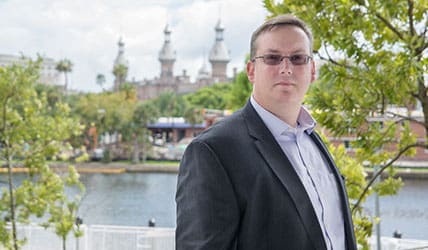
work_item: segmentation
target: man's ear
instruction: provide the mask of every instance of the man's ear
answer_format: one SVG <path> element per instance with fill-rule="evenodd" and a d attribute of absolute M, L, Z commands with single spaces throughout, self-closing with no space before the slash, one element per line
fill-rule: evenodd
<path fill-rule="evenodd" d="M 253 83 L 254 77 L 255 64 L 254 64 L 250 59 L 247 63 L 246 67 L 247 73 L 248 78 L 251 83 Z"/>

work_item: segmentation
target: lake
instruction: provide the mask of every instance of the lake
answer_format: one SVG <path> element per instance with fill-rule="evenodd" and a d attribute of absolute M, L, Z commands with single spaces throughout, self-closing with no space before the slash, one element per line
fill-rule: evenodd
<path fill-rule="evenodd" d="M 82 174 L 81 181 L 86 185 L 86 193 L 81 203 L 78 214 L 83 220 L 83 224 L 125 225 L 130 226 L 147 226 L 150 219 L 154 218 L 157 227 L 175 227 L 175 208 L 176 174 L 158 173 L 125 173 L 123 174 Z M 428 180 L 406 180 L 404 186 L 396 196 L 380 197 L 381 229 L 382 236 L 391 237 L 395 230 L 399 230 L 404 238 L 421 239 L 428 239 Z M 374 198 L 370 196 L 365 205 L 365 211 L 369 214 L 374 214 Z M 4 186 L 6 175 L 0 175 L 0 186 Z M 21 173 L 14 176 L 18 182 L 24 177 Z"/>

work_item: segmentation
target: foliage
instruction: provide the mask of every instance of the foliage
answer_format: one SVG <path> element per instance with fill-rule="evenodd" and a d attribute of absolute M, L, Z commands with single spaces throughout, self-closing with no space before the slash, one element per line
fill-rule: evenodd
<path fill-rule="evenodd" d="M 136 86 L 130 83 L 126 82 L 121 85 L 120 86 L 119 91 L 123 92 L 125 93 L 125 97 L 127 100 L 136 101 L 137 101 Z"/>
<path fill-rule="evenodd" d="M 159 116 L 170 117 L 178 117 L 182 116 L 187 106 L 186 100 L 180 95 L 178 95 L 172 92 L 165 92 L 161 94 L 160 95 L 160 96 L 152 101 L 154 106 L 157 107 Z"/>
<path fill-rule="evenodd" d="M 252 92 L 252 85 L 248 78 L 248 77 L 245 71 L 241 71 L 241 72 L 237 74 L 235 81 L 232 84 L 229 97 L 228 107 L 233 110 L 236 110 L 242 107 L 243 107 L 250 97 L 250 96 Z"/>
<path fill-rule="evenodd" d="M 69 173 L 62 177 L 54 173 L 47 164 L 47 158 L 53 158 L 68 145 L 64 142 L 73 135 L 79 134 L 81 130 L 79 123 L 69 116 L 69 107 L 59 102 L 55 105 L 53 109 L 49 109 L 47 94 L 43 91 L 39 96 L 32 84 L 37 81 L 41 60 L 36 62 L 28 61 L 28 65 L 14 65 L 6 67 L 0 67 L 0 141 L 1 145 L 0 158 L 8 172 L 8 187 L 2 190 L 0 200 L 0 216 L 3 218 L 0 223 L 0 241 L 6 248 L 17 250 L 25 243 L 25 239 L 19 237 L 17 231 L 17 223 L 30 223 L 30 216 L 34 216 L 55 222 L 56 232 L 65 240 L 68 233 L 76 229 L 68 227 L 59 228 L 59 225 L 74 224 L 74 212 L 79 200 L 79 195 L 70 200 L 64 193 L 64 187 L 82 187 L 74 168 L 70 166 Z M 21 184 L 15 183 L 12 177 L 12 169 L 22 166 L 28 168 L 28 173 Z M 61 204 L 67 204 L 67 210 L 54 211 L 58 208 L 65 207 Z M 6 221 L 10 221 L 11 229 L 5 229 Z M 69 216 L 65 216 L 68 210 Z"/>
<path fill-rule="evenodd" d="M 128 130 L 128 134 L 132 135 L 129 141 L 133 140 L 133 155 L 132 159 L 133 163 L 138 163 L 140 156 L 140 146 L 142 149 L 142 159 L 144 163 L 147 156 L 147 152 L 150 148 L 151 144 L 149 140 L 149 130 L 147 129 L 147 125 L 156 121 L 158 117 L 158 109 L 150 102 L 146 102 L 137 106 L 133 114 L 132 121 L 127 125 Z"/>
<path fill-rule="evenodd" d="M 184 119 L 189 123 L 193 125 L 203 122 L 203 119 L 202 110 L 197 108 L 192 107 L 188 107 L 185 111 L 183 115 Z"/>
<path fill-rule="evenodd" d="M 348 155 L 347 156 L 345 148 L 343 145 L 335 146 L 329 143 L 324 136 L 324 140 L 328 146 L 330 151 L 334 158 L 335 162 L 343 176 L 346 176 L 346 188 L 348 192 L 348 197 L 351 204 L 355 201 L 359 199 L 362 192 L 367 185 L 366 177 L 366 173 L 362 165 L 360 164 L 354 159 Z M 357 241 L 364 249 L 368 249 L 368 243 L 366 240 L 372 233 L 373 224 L 370 219 L 367 215 L 363 214 L 363 210 L 361 206 L 358 206 L 353 215 L 354 219 L 354 224 L 356 237 Z M 367 196 L 363 196 L 363 200 L 364 202 Z M 368 194 L 373 190 L 371 188 Z"/>
<path fill-rule="evenodd" d="M 200 89 L 194 93 L 189 94 L 184 97 L 191 106 L 196 108 L 219 109 L 226 109 L 228 101 L 228 94 L 232 88 L 231 84 L 225 83 L 218 83 L 211 86 L 205 87 Z"/>
<path fill-rule="evenodd" d="M 64 94 L 62 90 L 59 86 L 48 85 L 44 84 L 37 84 L 36 86 L 35 84 L 35 89 L 39 97 L 43 94 L 45 94 L 47 99 L 48 109 L 52 110 L 56 109 L 55 108 L 56 103 L 60 102 L 65 99 Z"/>
<path fill-rule="evenodd" d="M 129 94 L 124 91 L 118 92 L 105 92 L 97 94 L 91 93 L 79 97 L 73 108 L 73 113 L 81 119 L 81 123 L 87 125 L 94 123 L 97 128 L 98 134 L 101 134 L 105 132 L 110 132 L 119 131 L 126 124 L 130 122 L 137 102 L 134 98 L 129 98 Z"/>
<path fill-rule="evenodd" d="M 66 196 L 59 197 L 55 200 L 50 202 L 48 211 L 50 216 L 46 223 L 42 223 L 42 226 L 47 227 L 53 226 L 56 234 L 61 237 L 63 245 L 62 246 L 63 250 L 67 249 L 66 248 L 66 242 L 69 232 L 73 232 L 75 237 L 79 237 L 83 235 L 83 233 L 79 227 L 80 225 L 75 223 L 77 219 L 78 206 L 81 199 L 81 195 L 77 195 L 74 200 L 68 200 Z M 84 188 L 83 184 L 78 181 L 79 175 L 74 167 L 69 166 L 69 174 L 62 180 L 53 175 L 50 179 L 57 179 L 56 184 L 58 184 L 59 191 L 64 185 L 69 186 L 75 186 L 83 192 Z"/>
<path fill-rule="evenodd" d="M 426 147 L 424 143 L 418 143 L 409 124 L 422 126 L 428 135 L 428 99 L 425 73 L 428 69 L 428 59 L 427 55 L 428 41 L 427 33 L 428 7 L 427 1 L 408 1 L 394 2 L 383 0 L 366 1 L 354 0 L 337 1 L 333 0 L 297 1 L 285 0 L 277 4 L 272 0 L 264 0 L 264 5 L 273 16 L 283 13 L 292 13 L 308 23 L 314 33 L 314 54 L 324 61 L 319 73 L 319 81 L 311 88 L 306 101 L 311 107 L 318 122 L 334 136 L 346 136 L 354 138 L 351 144 L 355 152 L 355 160 L 358 165 L 379 166 L 380 171 L 370 180 L 360 194 L 359 198 L 352 203 L 359 244 L 366 246 L 365 237 L 371 235 L 368 221 L 361 213 L 361 203 L 372 188 L 382 195 L 395 193 L 402 184 L 399 179 L 393 179 L 394 170 L 392 164 L 403 156 L 412 156 L 415 152 L 415 147 Z M 388 170 L 389 178 L 379 184 L 374 185 L 373 178 Z M 419 105 L 422 109 L 423 117 L 420 121 L 410 112 Z M 361 180 L 355 180 L 361 184 Z"/>
<path fill-rule="evenodd" d="M 128 66 L 123 64 L 118 64 L 116 65 L 115 65 L 112 72 L 116 79 L 115 80 L 114 90 L 116 91 L 119 90 L 123 83 L 125 83 L 128 72 Z"/>

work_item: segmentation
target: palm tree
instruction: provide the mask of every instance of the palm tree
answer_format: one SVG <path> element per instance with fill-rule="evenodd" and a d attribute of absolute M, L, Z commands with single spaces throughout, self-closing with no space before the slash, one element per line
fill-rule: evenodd
<path fill-rule="evenodd" d="M 104 90 L 103 85 L 105 84 L 106 80 L 104 75 L 102 74 L 98 74 L 96 77 L 96 81 L 97 85 L 99 85 L 102 89 L 103 92 Z"/>
<path fill-rule="evenodd" d="M 68 83 L 68 73 L 72 71 L 73 64 L 72 63 L 69 59 L 66 59 L 64 58 L 57 63 L 56 68 L 57 71 L 64 73 L 65 81 L 64 88 L 65 92 L 67 91 Z"/>

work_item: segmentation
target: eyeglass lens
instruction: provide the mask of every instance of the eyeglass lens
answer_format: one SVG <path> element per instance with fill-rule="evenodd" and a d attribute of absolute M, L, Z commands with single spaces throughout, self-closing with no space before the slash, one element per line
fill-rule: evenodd
<path fill-rule="evenodd" d="M 279 65 L 284 59 L 288 59 L 293 65 L 302 65 L 308 63 L 310 57 L 306 55 L 296 54 L 298 55 L 284 56 L 272 54 L 268 54 L 268 55 L 261 56 L 260 58 L 263 58 L 264 62 L 269 65 Z"/>

